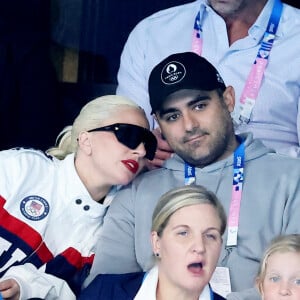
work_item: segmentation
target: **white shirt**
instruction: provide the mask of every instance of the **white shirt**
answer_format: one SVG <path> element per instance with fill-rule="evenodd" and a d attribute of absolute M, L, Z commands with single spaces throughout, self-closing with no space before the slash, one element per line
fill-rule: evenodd
<path fill-rule="evenodd" d="M 146 300 L 144 299 L 151 300 L 156 300 L 156 291 L 158 280 L 158 270 L 157 266 L 154 266 L 149 272 L 145 274 L 145 277 L 143 283 L 134 299 L 135 300 Z M 199 297 L 199 300 L 209 300 L 211 299 L 210 294 L 210 290 L 208 285 L 206 285 L 203 290 L 203 291 Z"/>
<path fill-rule="evenodd" d="M 121 58 L 121 63 L 118 75 L 118 83 L 117 94 L 122 94 L 134 100 L 145 109 L 149 122 L 155 126 L 151 112 L 148 93 L 148 78 L 153 67 L 166 57 L 176 52 L 191 51 L 194 20 L 199 10 L 203 19 L 203 45 L 202 56 L 209 60 L 219 71 L 226 84 L 234 87 L 236 95 L 236 101 L 239 101 L 245 82 L 255 58 L 272 10 L 274 0 L 269 0 L 255 23 L 248 31 L 248 36 L 236 42 L 229 46 L 225 21 L 203 0 L 199 0 L 194 2 L 161 11 L 141 21 L 132 31 L 124 48 Z M 300 137 L 300 91 L 300 10 L 287 5 L 283 3 L 283 11 L 275 40 L 250 122 L 246 125 L 240 125 L 236 132 L 252 131 L 255 138 L 261 138 L 267 146 L 271 147 L 279 152 L 300 157 L 299 141 Z"/>

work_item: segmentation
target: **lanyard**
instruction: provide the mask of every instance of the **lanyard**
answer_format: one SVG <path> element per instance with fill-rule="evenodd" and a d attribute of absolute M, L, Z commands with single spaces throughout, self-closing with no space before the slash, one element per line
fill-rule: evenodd
<path fill-rule="evenodd" d="M 156 266 L 156 274 L 153 273 L 153 268 L 145 273 L 142 280 L 142 284 L 136 295 L 134 299 L 145 299 L 146 294 L 148 295 L 147 299 L 156 299 L 156 297 L 149 296 L 149 293 L 150 295 L 155 284 L 157 288 L 158 276 L 158 270 Z M 210 300 L 214 300 L 214 296 L 213 291 L 209 283 L 208 284 L 209 294 L 209 298 Z M 203 295 L 203 290 L 201 294 L 198 299 L 204 299 L 208 300 L 206 291 L 205 290 L 205 295 Z M 206 286 L 205 286 L 204 290 L 208 287 Z M 145 286 L 144 284 L 145 281 Z M 1 297 L 0 300 L 2 299 Z"/>
<path fill-rule="evenodd" d="M 241 95 L 240 102 L 233 115 L 234 122 L 237 126 L 242 123 L 248 123 L 250 119 L 260 88 L 273 44 L 280 19 L 283 6 L 281 0 L 275 0 L 271 15 L 265 32 L 256 57 L 253 63 L 242 93 Z M 195 18 L 192 40 L 192 51 L 201 56 L 203 43 L 202 32 L 202 26 L 200 18 L 200 10 Z"/>
<path fill-rule="evenodd" d="M 185 173 L 184 179 L 185 185 L 190 185 L 194 183 L 195 183 L 196 178 L 195 175 L 195 167 L 190 165 L 189 164 L 185 162 L 185 171 L 184 175 Z"/>
<path fill-rule="evenodd" d="M 244 162 L 245 154 L 244 143 L 241 143 L 234 153 L 233 176 L 232 188 L 232 192 L 230 205 L 228 217 L 228 234 L 227 239 L 226 246 L 237 246 L 237 236 L 239 223 L 240 209 L 242 194 L 244 174 Z"/>
<path fill-rule="evenodd" d="M 228 247 L 237 245 L 237 238 L 239 222 L 240 208 L 242 198 L 242 194 L 244 174 L 245 147 L 243 142 L 235 151 L 234 154 L 233 171 L 233 175 L 232 190 L 231 199 L 228 217 L 228 235 L 226 245 Z M 190 165 L 185 162 L 185 186 L 190 184 L 195 183 L 195 167 Z"/>

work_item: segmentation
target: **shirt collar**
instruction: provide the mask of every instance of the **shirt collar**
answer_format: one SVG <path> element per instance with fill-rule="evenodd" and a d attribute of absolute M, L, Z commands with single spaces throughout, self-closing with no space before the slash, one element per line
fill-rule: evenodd
<path fill-rule="evenodd" d="M 158 268 L 159 267 L 155 266 L 148 272 L 145 275 L 142 285 L 134 299 L 135 300 L 145 300 L 143 299 L 152 300 L 156 300 L 156 289 L 158 281 Z M 204 288 L 204 289 L 200 296 L 199 295 L 199 300 L 211 300 L 211 294 L 210 289 L 208 283 Z"/>
<path fill-rule="evenodd" d="M 260 40 L 262 39 L 267 28 L 268 24 L 273 8 L 275 1 L 276 0 L 268 0 L 260 14 L 254 24 L 250 27 L 248 32 L 250 37 L 251 36 L 255 39 Z M 280 33 L 281 32 L 277 30 L 276 35 L 276 37 L 278 37 L 282 36 L 282 32 Z"/>
<path fill-rule="evenodd" d="M 265 5 L 263 9 L 255 22 L 249 29 L 248 34 L 252 37 L 257 40 L 261 40 L 264 34 L 268 24 L 269 19 L 271 15 L 275 0 L 268 0 Z M 200 15 L 200 20 L 203 20 L 205 16 L 205 11 L 209 12 L 209 11 L 213 12 L 213 9 L 208 5 L 207 0 L 205 0 L 200 3 L 200 9 L 199 7 Z M 276 36 L 281 36 L 282 34 L 277 29 Z"/>

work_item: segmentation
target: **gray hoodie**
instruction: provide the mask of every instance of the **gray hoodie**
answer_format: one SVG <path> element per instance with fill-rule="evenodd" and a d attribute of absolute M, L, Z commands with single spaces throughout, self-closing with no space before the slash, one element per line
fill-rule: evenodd
<path fill-rule="evenodd" d="M 260 259 L 266 246 L 275 235 L 286 233 L 300 233 L 300 224 L 299 220 L 300 212 L 300 159 L 280 155 L 267 148 L 258 140 L 253 140 L 252 134 L 244 134 L 240 135 L 245 144 L 245 156 L 244 181 L 239 223 L 238 240 L 238 246 L 231 249 L 230 253 L 225 248 L 227 233 L 226 231 L 223 238 L 224 242 L 219 265 L 228 267 L 230 271 L 231 282 L 233 291 L 242 291 L 253 287 Z M 117 195 L 113 201 L 104 220 L 101 236 L 98 243 L 95 259 L 90 276 L 86 283 L 90 282 L 98 273 L 124 273 L 150 269 L 153 259 L 150 241 L 151 219 L 154 208 L 160 196 L 172 188 L 184 185 L 184 161 L 175 154 L 171 159 L 167 160 L 163 168 L 145 173 L 139 176 L 129 185 L 123 188 Z M 233 154 L 225 159 L 211 164 L 203 168 L 196 168 L 196 183 L 204 186 L 216 193 L 228 214 L 231 199 L 233 175 Z M 227 299 L 257 299 L 251 291 L 247 297 L 238 293 L 233 297 Z"/>

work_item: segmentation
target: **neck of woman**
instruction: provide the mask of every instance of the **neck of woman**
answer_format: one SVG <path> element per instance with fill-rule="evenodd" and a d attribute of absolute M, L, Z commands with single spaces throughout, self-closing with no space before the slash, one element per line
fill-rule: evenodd
<path fill-rule="evenodd" d="M 87 164 L 83 163 L 83 166 L 81 162 L 81 161 L 76 159 L 75 162 L 75 168 L 79 177 L 84 185 L 88 191 L 92 199 L 102 204 L 103 203 L 106 196 L 110 190 L 112 186 L 111 184 L 105 183 L 105 179 L 104 178 L 100 178 L 98 173 L 93 175 L 93 168 L 94 167 L 90 166 L 90 169 Z"/>
<path fill-rule="evenodd" d="M 193 291 L 185 289 L 179 286 L 175 286 L 163 280 L 159 279 L 157 286 L 156 295 L 156 299 L 159 300 L 171 300 L 169 299 L 176 300 L 198 300 L 201 293 L 202 293 L 203 289 L 199 290 L 193 290 Z"/>

